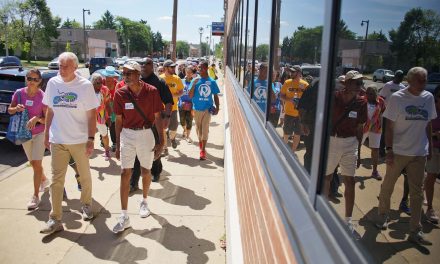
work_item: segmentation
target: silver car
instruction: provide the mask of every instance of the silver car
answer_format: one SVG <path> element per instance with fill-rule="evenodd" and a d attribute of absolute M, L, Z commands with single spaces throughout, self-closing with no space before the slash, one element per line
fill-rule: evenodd
<path fill-rule="evenodd" d="M 57 57 L 55 58 L 50 62 L 49 61 L 48 68 L 51 69 L 59 69 L 59 58 Z"/>
<path fill-rule="evenodd" d="M 394 72 L 390 70 L 384 69 L 377 69 L 373 74 L 373 81 L 375 82 L 379 80 L 385 83 L 392 80 L 394 77 Z"/>

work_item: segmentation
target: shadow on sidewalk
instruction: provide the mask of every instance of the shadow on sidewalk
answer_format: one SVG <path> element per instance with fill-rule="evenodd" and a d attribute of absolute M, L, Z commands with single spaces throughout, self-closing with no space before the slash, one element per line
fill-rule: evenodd
<path fill-rule="evenodd" d="M 121 171 L 121 167 L 117 164 L 116 159 L 113 155 L 112 157 L 108 162 L 108 166 L 106 167 L 100 167 L 90 166 L 90 169 L 98 172 L 98 178 L 100 181 L 104 181 L 105 179 L 106 178 L 102 175 L 104 174 L 116 176 L 119 176 Z M 103 161 L 106 162 L 108 161 Z"/>
<path fill-rule="evenodd" d="M 174 184 L 168 180 L 168 177 L 163 177 L 163 175 L 158 183 L 164 188 L 160 189 L 150 189 L 148 195 L 162 200 L 168 203 L 181 206 L 187 206 L 194 210 L 203 210 L 208 204 L 212 204 L 210 200 L 196 194 L 193 190 L 182 187 Z"/>
<path fill-rule="evenodd" d="M 200 159 L 191 157 L 177 149 L 175 150 L 179 155 L 180 156 L 176 157 L 170 154 L 168 157 L 168 161 L 177 163 L 184 164 L 190 167 L 200 167 L 208 169 L 217 169 L 217 167 L 210 165 L 206 163 L 214 163 L 210 160 L 201 161 Z"/>
<path fill-rule="evenodd" d="M 359 220 L 359 225 L 365 227 L 365 232 L 360 241 L 359 242 L 365 247 L 368 252 L 376 252 L 370 256 L 374 259 L 376 263 L 383 263 L 401 252 L 410 248 L 414 248 L 424 255 L 430 255 L 431 253 L 427 247 L 421 245 L 417 245 L 406 240 L 408 233 L 409 224 L 407 223 L 406 218 L 402 219 L 400 216 L 399 211 L 392 210 L 390 213 L 390 217 L 391 221 L 399 220 L 398 222 L 394 222 L 389 225 L 387 231 L 381 231 L 374 225 L 377 218 L 378 208 L 374 207 Z M 403 241 L 391 242 L 389 236 L 393 239 L 398 239 Z"/>
<path fill-rule="evenodd" d="M 152 214 L 151 217 L 158 221 L 162 228 L 155 228 L 148 230 L 137 230 L 131 229 L 127 231 L 147 238 L 153 239 L 169 250 L 184 252 L 187 256 L 187 263 L 206 263 L 209 261 L 208 256 L 204 253 L 206 252 L 215 250 L 215 244 L 208 240 L 195 237 L 195 232 L 186 226 L 175 226 L 169 223 L 167 219 L 158 215 Z"/>

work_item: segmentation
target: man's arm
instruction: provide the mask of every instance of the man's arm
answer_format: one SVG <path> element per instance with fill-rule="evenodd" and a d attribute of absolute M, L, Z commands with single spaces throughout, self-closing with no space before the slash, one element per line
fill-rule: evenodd
<path fill-rule="evenodd" d="M 96 109 L 94 108 L 87 111 L 88 129 L 88 138 L 86 146 L 86 153 L 89 157 L 93 151 L 94 147 L 94 139 L 93 141 L 96 131 Z"/>
<path fill-rule="evenodd" d="M 189 94 L 188 94 L 190 98 L 193 98 L 195 90 L 195 87 L 197 83 L 200 79 L 200 77 L 198 77 L 193 80 L 191 85 L 192 85 L 190 89 Z"/>
<path fill-rule="evenodd" d="M 393 135 L 395 122 L 390 120 L 391 119 L 386 119 L 386 124 L 385 139 L 386 151 L 387 149 L 386 158 L 386 163 L 389 165 L 393 165 L 394 158 L 393 149 Z"/>
<path fill-rule="evenodd" d="M 159 140 L 159 144 L 155 144 L 154 149 L 153 147 L 154 154 L 154 158 L 155 160 L 159 158 L 162 152 L 163 146 L 164 145 L 163 134 L 164 127 L 163 126 L 164 123 L 161 117 L 161 116 L 160 112 L 156 112 L 158 113 L 155 113 L 155 123 L 156 129 L 158 133 Z"/>
<path fill-rule="evenodd" d="M 431 159 L 433 153 L 432 132 L 432 121 L 429 121 L 426 127 L 426 135 L 428 139 L 428 154 L 427 158 L 430 159 Z"/>
<path fill-rule="evenodd" d="M 119 161 L 120 157 L 120 135 L 122 128 L 122 115 L 116 115 L 115 125 L 116 143 L 116 157 Z"/>
<path fill-rule="evenodd" d="M 49 137 L 49 133 L 50 129 L 54 114 L 53 110 L 51 107 L 47 107 L 46 113 L 45 116 L 45 123 L 44 138 L 44 142 L 47 149 L 50 149 Z"/>
<path fill-rule="evenodd" d="M 217 114 L 219 112 L 220 108 L 219 98 L 217 94 L 214 95 L 214 100 L 216 107 L 215 114 Z"/>

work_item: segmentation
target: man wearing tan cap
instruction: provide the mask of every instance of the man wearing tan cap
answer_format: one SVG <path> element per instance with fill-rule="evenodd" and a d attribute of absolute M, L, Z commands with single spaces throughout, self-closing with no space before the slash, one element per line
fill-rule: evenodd
<path fill-rule="evenodd" d="M 329 141 L 329 146 L 327 162 L 326 175 L 323 192 L 328 198 L 330 182 L 332 179 L 334 170 L 339 164 L 341 174 L 344 178 L 345 190 L 344 194 L 345 200 L 345 216 L 348 227 L 355 237 L 359 239 L 358 234 L 355 230 L 352 223 L 352 215 L 355 198 L 355 181 L 354 177 L 357 164 L 358 143 L 362 140 L 363 130 L 363 126 L 367 119 L 367 103 L 364 97 L 359 97 L 359 92 L 363 84 L 363 75 L 356 71 L 349 71 L 345 76 L 345 85 L 344 89 L 335 92 L 333 100 L 331 135 Z"/>
<path fill-rule="evenodd" d="M 123 74 L 125 86 L 116 91 L 114 99 L 114 111 L 116 115 L 116 139 L 117 143 L 116 154 L 116 158 L 121 160 L 121 182 L 120 193 L 122 213 L 118 218 L 118 222 L 113 229 L 113 233 L 119 233 L 130 227 L 130 223 L 127 212 L 130 178 L 136 155 L 141 165 L 141 169 L 143 188 L 143 198 L 140 204 L 139 214 L 142 218 L 150 216 L 150 211 L 147 204 L 147 198 L 148 192 L 151 182 L 151 169 L 154 158 L 159 156 L 162 149 L 163 142 L 159 133 L 159 139 L 156 143 L 152 127 L 154 123 L 158 131 L 162 131 L 162 122 L 160 121 L 160 113 L 164 108 L 158 91 L 154 86 L 147 84 L 140 80 L 141 72 L 141 66 L 136 62 L 130 61 L 123 65 Z"/>

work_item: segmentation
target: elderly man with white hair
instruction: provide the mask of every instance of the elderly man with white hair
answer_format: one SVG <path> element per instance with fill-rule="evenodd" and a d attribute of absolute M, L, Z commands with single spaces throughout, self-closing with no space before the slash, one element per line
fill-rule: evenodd
<path fill-rule="evenodd" d="M 49 220 L 44 228 L 39 232 L 47 234 L 63 230 L 61 222 L 63 193 L 66 170 L 71 156 L 75 161 L 80 177 L 82 188 L 80 201 L 83 205 L 81 211 L 84 220 L 89 220 L 93 218 L 91 206 L 92 202 L 92 183 L 91 179 L 89 159 L 94 147 L 94 138 L 96 130 L 96 109 L 99 105 L 91 82 L 77 74 L 76 70 L 78 66 L 78 58 L 74 53 L 68 52 L 64 52 L 59 57 L 59 75 L 50 79 L 47 85 L 43 99 L 43 103 L 48 106 L 46 115 L 45 144 L 51 151 L 52 160 L 51 164 L 52 168 L 52 183 L 50 187 L 52 203 L 52 209 L 49 216 Z"/>
<path fill-rule="evenodd" d="M 387 120 L 387 129 L 385 133 L 386 152 L 386 174 L 381 189 L 379 199 L 379 218 L 376 226 L 381 229 L 386 230 L 388 223 L 388 214 L 390 210 L 390 199 L 396 182 L 403 169 L 406 169 L 409 183 L 411 212 L 409 241 L 419 244 L 431 245 L 431 243 L 425 239 L 420 222 L 423 202 L 423 192 L 422 187 L 424 179 L 424 171 L 427 158 L 430 159 L 432 154 L 432 129 L 431 120 L 437 118 L 433 95 L 424 90 L 427 80 L 427 71 L 421 67 L 415 67 L 408 71 L 407 78 L 409 85 L 407 88 L 397 91 L 390 96 L 384 116 Z"/>

